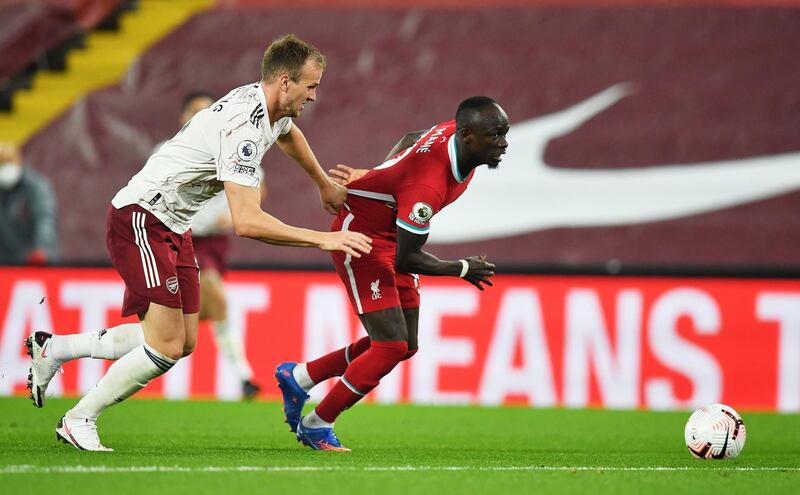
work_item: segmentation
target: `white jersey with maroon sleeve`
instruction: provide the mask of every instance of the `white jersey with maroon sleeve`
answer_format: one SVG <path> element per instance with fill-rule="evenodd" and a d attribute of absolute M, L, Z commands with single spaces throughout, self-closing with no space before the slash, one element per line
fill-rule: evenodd
<path fill-rule="evenodd" d="M 223 182 L 230 181 L 247 187 L 258 187 L 264 174 L 260 164 L 264 154 L 280 136 L 291 131 L 292 121 L 288 117 L 278 120 L 270 128 L 265 97 L 259 82 L 236 88 L 208 108 L 200 111 L 170 140 L 163 144 L 148 160 L 143 168 L 113 197 L 112 204 L 116 209 L 135 203 L 151 212 L 173 231 L 182 234 L 190 228 L 194 214 L 210 199 L 223 191 Z"/>

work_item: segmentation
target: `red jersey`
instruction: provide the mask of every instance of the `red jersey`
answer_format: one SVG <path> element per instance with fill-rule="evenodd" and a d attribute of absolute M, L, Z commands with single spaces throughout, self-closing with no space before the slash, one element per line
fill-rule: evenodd
<path fill-rule="evenodd" d="M 363 177 L 348 184 L 347 207 L 362 227 L 364 233 L 382 244 L 396 242 L 396 227 L 418 234 L 427 234 L 430 230 L 430 219 L 443 208 L 457 199 L 466 189 L 473 176 L 472 170 L 466 177 L 461 177 L 457 165 L 457 157 L 455 145 L 455 121 L 451 120 L 434 126 L 410 147 L 384 163 L 371 170 Z"/>

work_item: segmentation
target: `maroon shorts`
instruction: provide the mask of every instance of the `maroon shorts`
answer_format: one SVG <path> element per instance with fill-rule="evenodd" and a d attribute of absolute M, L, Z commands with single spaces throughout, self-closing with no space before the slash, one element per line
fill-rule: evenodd
<path fill-rule="evenodd" d="M 219 273 L 224 274 L 227 264 L 227 260 L 230 247 L 230 238 L 226 233 L 206 236 L 193 236 L 192 239 L 194 250 L 200 270 L 215 270 Z"/>
<path fill-rule="evenodd" d="M 106 242 L 112 262 L 126 284 L 121 316 L 144 313 L 149 307 L 150 302 L 173 308 L 181 308 L 185 314 L 197 313 L 199 309 L 199 272 L 194 255 L 190 230 L 182 235 L 169 230 L 159 219 L 137 204 L 117 209 L 112 206 L 108 210 Z"/>
<path fill-rule="evenodd" d="M 380 245 L 374 241 L 372 251 L 359 259 L 335 250 L 331 255 L 336 269 L 347 290 L 352 306 L 357 314 L 363 314 L 399 306 L 405 309 L 420 307 L 420 295 L 419 276 L 412 274 L 399 273 L 395 271 L 395 247 Z M 344 213 L 334 220 L 331 230 L 363 231 L 357 220 L 349 213 Z"/>

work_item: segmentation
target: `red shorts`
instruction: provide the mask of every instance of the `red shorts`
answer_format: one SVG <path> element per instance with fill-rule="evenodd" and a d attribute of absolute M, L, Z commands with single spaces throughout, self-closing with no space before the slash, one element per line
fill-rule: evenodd
<path fill-rule="evenodd" d="M 373 251 L 358 259 L 337 250 L 331 253 L 335 267 L 347 290 L 352 306 L 357 314 L 363 314 L 399 306 L 405 309 L 420 308 L 420 288 L 418 274 L 397 273 L 395 269 L 395 246 L 373 241 Z M 368 229 L 364 229 L 350 213 L 345 211 L 334 220 L 331 231 L 345 230 L 369 233 Z"/>
<path fill-rule="evenodd" d="M 226 234 L 215 234 L 217 235 L 199 236 L 193 236 L 192 239 L 194 250 L 200 270 L 216 270 L 219 274 L 224 274 L 227 264 L 227 260 L 230 247 L 230 237 Z"/>
<path fill-rule="evenodd" d="M 194 255 L 190 230 L 181 235 L 170 230 L 156 217 L 139 205 L 131 205 L 118 209 L 111 206 L 108 212 L 106 241 L 112 262 L 126 284 L 121 316 L 144 313 L 149 307 L 150 302 L 173 308 L 182 308 L 185 314 L 197 313 L 199 309 L 199 272 Z"/>

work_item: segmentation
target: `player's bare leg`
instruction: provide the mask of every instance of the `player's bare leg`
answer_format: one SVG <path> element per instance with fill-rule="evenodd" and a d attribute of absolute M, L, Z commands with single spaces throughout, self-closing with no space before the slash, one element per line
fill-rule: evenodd
<path fill-rule="evenodd" d="M 222 277 L 218 271 L 212 268 L 207 268 L 200 271 L 200 320 L 221 320 L 227 318 L 227 305 L 223 281 Z"/>
<path fill-rule="evenodd" d="M 145 337 L 145 343 L 129 352 L 112 364 L 96 386 L 62 417 L 56 430 L 57 438 L 82 450 L 108 451 L 101 443 L 97 434 L 96 419 L 105 409 L 126 399 L 140 390 L 153 379 L 167 372 L 187 350 L 187 339 L 192 349 L 197 335 L 197 314 L 184 316 L 181 309 L 167 307 L 151 302 L 141 321 Z"/>
<path fill-rule="evenodd" d="M 408 332 L 403 311 L 398 306 L 364 314 L 362 320 L 371 340 L 370 348 L 351 362 L 341 379 L 313 411 L 302 418 L 297 429 L 297 436 L 305 445 L 318 450 L 332 450 L 337 451 L 348 450 L 343 447 L 333 432 L 334 423 L 339 414 L 353 405 L 379 384 L 380 379 L 387 374 L 401 361 L 406 358 L 408 350 Z"/>
<path fill-rule="evenodd" d="M 184 342 L 182 356 L 180 357 L 186 357 L 193 353 L 197 343 L 197 338 L 199 326 L 199 313 L 194 313 L 192 314 L 183 314 L 184 334 Z"/>
<path fill-rule="evenodd" d="M 187 325 L 185 321 L 185 316 L 180 308 L 172 308 L 151 302 L 148 310 L 141 322 L 143 328 L 146 344 L 169 359 L 176 360 L 183 356 Z M 196 338 L 196 328 L 194 332 Z"/>
<path fill-rule="evenodd" d="M 410 359 L 418 350 L 418 332 L 419 312 L 419 308 L 403 308 L 402 313 L 403 311 L 404 319 L 406 324 L 408 349 L 404 360 Z"/>
<path fill-rule="evenodd" d="M 242 384 L 242 394 L 245 399 L 251 399 L 260 392 L 260 387 L 253 382 L 253 373 L 252 368 L 247 358 L 243 340 L 240 333 L 230 329 L 227 317 L 227 303 L 224 286 L 223 279 L 217 270 L 208 268 L 200 271 L 200 299 L 201 305 L 200 320 L 210 320 L 217 346 L 228 360 L 234 367 Z"/>

